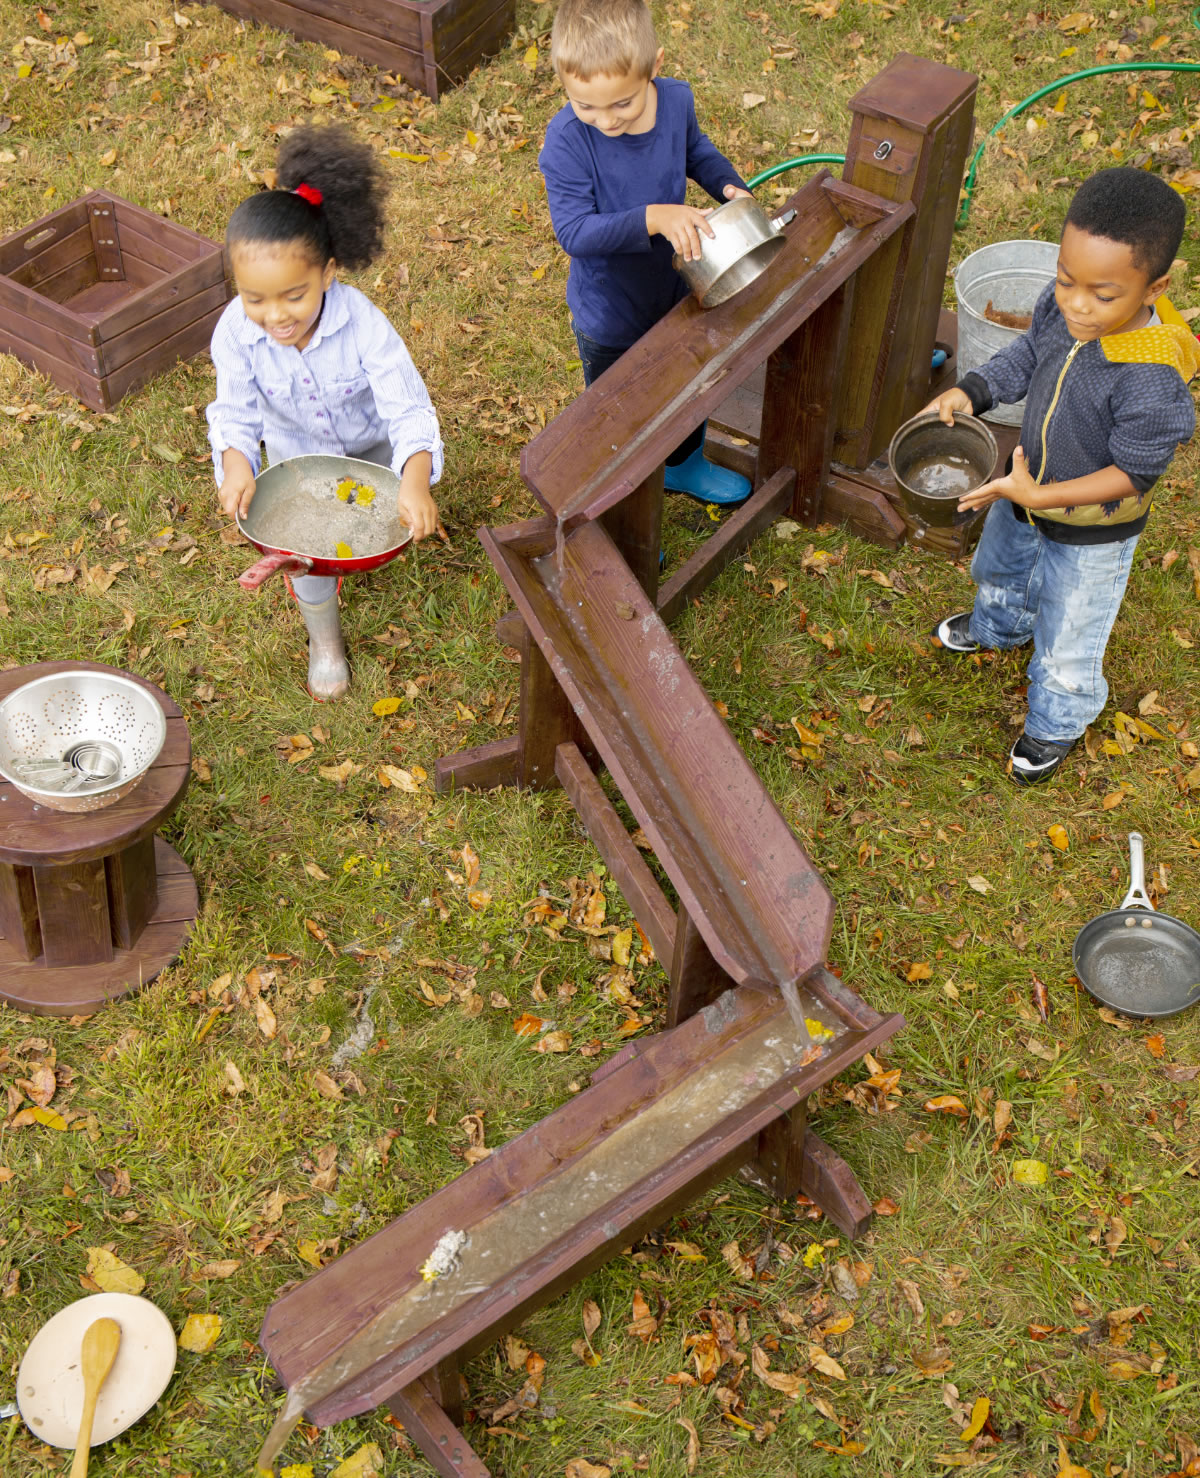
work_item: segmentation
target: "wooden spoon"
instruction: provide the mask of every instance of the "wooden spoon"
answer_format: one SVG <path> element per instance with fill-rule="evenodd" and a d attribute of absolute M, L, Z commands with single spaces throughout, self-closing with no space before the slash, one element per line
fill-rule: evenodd
<path fill-rule="evenodd" d="M 69 1478 L 86 1478 L 90 1454 L 92 1428 L 99 1393 L 117 1355 L 121 1337 L 121 1326 L 113 1318 L 100 1318 L 89 1325 L 83 1335 L 81 1347 L 81 1363 L 84 1382 L 84 1399 L 73 1462 L 70 1471 Z"/>

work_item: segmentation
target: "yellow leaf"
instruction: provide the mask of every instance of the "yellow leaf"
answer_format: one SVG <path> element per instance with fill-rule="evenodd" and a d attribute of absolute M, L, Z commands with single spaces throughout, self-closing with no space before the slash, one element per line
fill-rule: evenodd
<path fill-rule="evenodd" d="M 927 1100 L 924 1107 L 927 1112 L 942 1112 L 958 1117 L 967 1117 L 968 1111 L 960 1098 L 954 1095 L 941 1095 Z"/>
<path fill-rule="evenodd" d="M 1108 1374 L 1113 1378 L 1119 1381 L 1130 1381 L 1147 1373 L 1130 1362 L 1118 1358 L 1109 1363 L 1107 1367 Z"/>
<path fill-rule="evenodd" d="M 1102 809 L 1107 810 L 1113 810 L 1123 802 L 1125 798 L 1125 793 L 1121 789 L 1110 793 L 1105 796 L 1102 801 Z"/>
<path fill-rule="evenodd" d="M 296 1254 L 304 1261 L 315 1268 L 319 1269 L 323 1266 L 317 1242 L 312 1239 L 302 1239 L 296 1243 Z"/>
<path fill-rule="evenodd" d="M 633 933 L 632 929 L 625 929 L 620 931 L 612 938 L 611 947 L 612 962 L 623 968 L 628 967 L 632 945 Z"/>
<path fill-rule="evenodd" d="M 145 1285 L 145 1281 L 137 1271 L 126 1264 L 105 1248 L 93 1247 L 87 1249 L 88 1253 L 87 1275 L 105 1292 L 139 1294 Z"/>
<path fill-rule="evenodd" d="M 330 875 L 323 870 L 315 861 L 310 860 L 303 863 L 304 870 L 308 875 L 316 880 L 329 880 Z"/>
<path fill-rule="evenodd" d="M 1059 1465 L 1054 1478 L 1092 1478 L 1090 1470 L 1079 1466 L 1072 1462 L 1065 1444 L 1062 1438 L 1058 1437 L 1058 1459 Z"/>
<path fill-rule="evenodd" d="M 465 136 L 465 140 L 468 147 L 473 150 L 477 147 L 480 142 L 480 138 L 473 130 L 468 129 Z"/>
<path fill-rule="evenodd" d="M 280 1478 L 314 1478 L 314 1470 L 312 1464 L 290 1464 L 281 1469 Z"/>
<path fill-rule="evenodd" d="M 336 94 L 332 90 L 317 88 L 312 88 L 309 93 L 309 100 L 315 106 L 324 106 L 328 105 L 334 101 Z"/>
<path fill-rule="evenodd" d="M 190 1314 L 187 1318 L 178 1340 L 180 1348 L 195 1354 L 204 1354 L 212 1349 L 220 1335 L 222 1324 L 220 1316 L 216 1314 Z"/>
<path fill-rule="evenodd" d="M 377 717 L 384 717 L 394 713 L 399 709 L 402 700 L 398 697 L 390 696 L 377 701 L 373 704 L 372 711 Z"/>
<path fill-rule="evenodd" d="M 1163 34 L 1155 38 L 1150 44 L 1150 50 L 1155 51 L 1160 50 L 1169 44 L 1170 40 L 1169 35 Z"/>
<path fill-rule="evenodd" d="M 383 1455 L 378 1443 L 371 1442 L 359 1448 L 332 1471 L 328 1478 L 378 1478 L 383 1470 Z"/>
<path fill-rule="evenodd" d="M 523 57 L 523 65 L 532 72 L 536 70 L 539 52 L 536 44 L 532 44 L 526 50 Z"/>
<path fill-rule="evenodd" d="M 351 546 L 344 541 L 338 541 L 335 545 L 335 555 L 340 560 L 347 560 L 353 558 L 353 552 Z"/>
<path fill-rule="evenodd" d="M 843 1367 L 817 1345 L 809 1345 L 808 1358 L 814 1368 L 823 1374 L 835 1379 L 844 1381 L 846 1377 Z"/>
<path fill-rule="evenodd" d="M 1055 823 L 1049 827 L 1046 834 L 1054 847 L 1059 850 L 1065 851 L 1069 849 L 1069 835 L 1061 824 Z"/>
<path fill-rule="evenodd" d="M 1064 113 L 1067 94 L 1065 90 L 1059 94 L 1051 110 L 1059 114 Z"/>
<path fill-rule="evenodd" d="M 57 1112 L 46 1107 L 38 1107 L 32 1108 L 31 1112 L 34 1119 L 45 1126 L 62 1132 L 68 1128 L 67 1121 Z"/>
<path fill-rule="evenodd" d="M 415 154 L 396 149 L 389 148 L 388 153 L 389 157 L 402 159 L 415 163 L 421 163 L 428 162 L 431 157 L 427 154 Z"/>
<path fill-rule="evenodd" d="M 417 781 L 409 771 L 399 767 L 385 764 L 380 766 L 377 771 L 377 777 L 381 785 L 386 788 L 391 787 L 407 793 L 415 793 L 419 788 Z"/>
<path fill-rule="evenodd" d="M 1027 1187 L 1040 1187 L 1048 1184 L 1049 1174 L 1049 1167 L 1042 1161 L 1030 1159 L 1018 1159 L 1012 1163 L 1012 1179 L 1015 1184 Z"/>
<path fill-rule="evenodd" d="M 333 781 L 343 782 L 359 771 L 362 767 L 347 759 L 337 766 L 320 766 L 318 772 L 321 778 Z"/>
<path fill-rule="evenodd" d="M 384 114 L 393 110 L 396 105 L 394 97 L 384 97 L 372 106 L 372 111 L 377 114 Z"/>
<path fill-rule="evenodd" d="M 74 44 L 78 47 L 89 45 L 93 42 L 93 37 L 85 32 L 79 31 L 72 38 Z"/>
<path fill-rule="evenodd" d="M 981 1395 L 974 1403 L 967 1428 L 960 1435 L 962 1441 L 971 1442 L 982 1430 L 990 1412 L 990 1400 L 986 1397 Z"/>
<path fill-rule="evenodd" d="M 19 79 L 25 79 L 29 77 L 33 70 L 32 64 L 26 63 L 21 63 L 17 69 L 17 75 Z"/>

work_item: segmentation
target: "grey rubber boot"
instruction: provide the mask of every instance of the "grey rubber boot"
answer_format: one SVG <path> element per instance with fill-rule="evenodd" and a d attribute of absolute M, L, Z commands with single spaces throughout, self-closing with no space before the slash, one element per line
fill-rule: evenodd
<path fill-rule="evenodd" d="M 345 695 L 350 683 L 350 675 L 341 628 L 337 592 L 319 604 L 311 604 L 297 598 L 297 605 L 302 615 L 309 637 L 308 687 L 312 697 L 318 701 L 333 701 Z"/>

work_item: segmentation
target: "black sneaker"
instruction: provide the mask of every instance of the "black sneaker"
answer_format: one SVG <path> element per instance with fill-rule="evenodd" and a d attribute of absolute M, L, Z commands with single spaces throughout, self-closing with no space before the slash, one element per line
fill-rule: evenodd
<path fill-rule="evenodd" d="M 969 635 L 969 629 L 972 612 L 966 611 L 949 616 L 938 623 L 932 634 L 946 650 L 959 654 L 971 654 L 985 649 Z"/>
<path fill-rule="evenodd" d="M 1040 740 L 1023 732 L 1010 750 L 1011 774 L 1013 781 L 1022 786 L 1037 784 L 1053 775 L 1079 740 Z"/>

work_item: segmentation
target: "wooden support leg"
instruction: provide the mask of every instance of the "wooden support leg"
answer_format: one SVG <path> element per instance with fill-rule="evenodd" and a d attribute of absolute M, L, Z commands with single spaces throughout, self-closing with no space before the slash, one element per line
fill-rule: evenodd
<path fill-rule="evenodd" d="M 106 878 L 113 942 L 119 949 L 131 949 L 157 906 L 158 895 L 154 837 L 150 836 L 130 847 L 105 859 Z"/>
<path fill-rule="evenodd" d="M 113 944 L 108 905 L 104 860 L 99 860 L 66 866 L 33 867 L 33 873 L 42 932 L 43 955 L 47 966 L 69 966 L 105 962 L 113 959 Z"/>
<path fill-rule="evenodd" d="M 489 1471 L 472 1448 L 460 1429 L 450 1418 L 423 1381 L 417 1381 L 405 1387 L 388 1400 L 389 1407 L 438 1474 L 445 1478 L 490 1478 Z"/>
<path fill-rule="evenodd" d="M 760 1133 L 756 1160 L 754 1164 L 755 1177 L 769 1195 L 778 1200 L 790 1200 L 800 1193 L 807 1136 L 807 1100 L 800 1100 L 792 1110 L 774 1121 Z"/>
<path fill-rule="evenodd" d="M 663 506 L 663 470 L 661 466 L 630 495 L 601 515 L 600 520 L 651 602 L 655 602 L 658 588 Z"/>
<path fill-rule="evenodd" d="M 691 917 L 681 905 L 678 909 L 673 953 L 671 958 L 667 1026 L 674 1027 L 705 1007 L 736 983 L 717 963 Z"/>
<path fill-rule="evenodd" d="M 555 767 L 556 751 L 561 743 L 575 743 L 584 754 L 593 755 L 594 749 L 581 723 L 537 644 L 526 629 L 520 638 L 521 667 L 519 747 L 517 761 L 517 784 L 523 788 L 538 790 L 554 788 L 560 784 Z"/>
<path fill-rule="evenodd" d="M 41 951 L 41 938 L 32 870 L 28 867 L 0 863 L 0 933 L 9 943 L 21 959 L 32 962 Z"/>
<path fill-rule="evenodd" d="M 767 361 L 758 467 L 760 480 L 765 480 L 784 465 L 795 469 L 796 480 L 793 516 L 813 526 L 822 518 L 822 492 L 832 453 L 834 433 L 834 414 L 843 368 L 847 325 L 852 297 L 852 282 L 841 285 Z"/>
<path fill-rule="evenodd" d="M 849 1239 L 856 1240 L 866 1233 L 873 1218 L 872 1207 L 850 1166 L 810 1129 L 806 1132 L 800 1188 Z"/>

